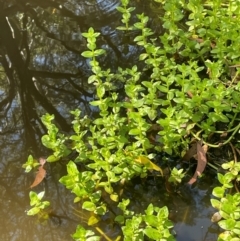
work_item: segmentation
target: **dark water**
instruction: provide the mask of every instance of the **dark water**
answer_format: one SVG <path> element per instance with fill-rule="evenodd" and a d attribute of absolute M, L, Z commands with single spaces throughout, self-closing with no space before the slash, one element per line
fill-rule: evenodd
<path fill-rule="evenodd" d="M 119 0 L 50 0 L 46 1 L 38 0 L 8 0 L 0 2 L 0 155 L 0 241 L 63 241 L 72 240 L 70 236 L 75 230 L 77 224 L 85 224 L 88 217 L 86 213 L 75 211 L 80 209 L 78 205 L 73 204 L 73 197 L 58 181 L 65 171 L 65 163 L 47 164 L 47 178 L 34 191 L 38 192 L 45 190 L 45 198 L 51 201 L 52 216 L 50 220 L 41 223 L 34 217 L 27 217 L 26 212 L 29 208 L 29 188 L 34 178 L 34 173 L 26 174 L 21 166 L 25 163 L 29 153 L 37 157 L 47 154 L 40 141 L 45 130 L 40 119 L 41 115 L 47 112 L 55 115 L 57 124 L 65 133 L 70 130 L 69 111 L 76 108 L 80 108 L 84 114 L 94 116 L 96 110 L 87 104 L 94 98 L 94 89 L 86 83 L 90 73 L 88 61 L 81 56 L 81 52 L 85 50 L 85 41 L 81 34 L 91 27 L 102 34 L 98 42 L 99 46 L 107 50 L 107 55 L 101 59 L 103 66 L 114 69 L 119 65 L 125 67 L 137 62 L 140 49 L 114 28 L 120 25 L 121 16 L 115 9 L 119 4 Z M 144 184 L 136 184 L 125 190 L 124 195 L 132 199 L 134 204 L 133 208 L 138 212 L 142 212 L 149 202 L 159 206 L 168 205 L 175 225 L 176 239 L 180 241 L 212 241 L 217 240 L 217 226 L 211 224 L 210 219 L 213 212 L 209 201 L 212 188 L 210 181 L 203 179 L 193 191 L 190 203 L 175 194 L 163 193 L 163 183 L 149 180 Z M 151 1 L 137 0 L 131 2 L 139 13 L 143 11 L 151 15 L 150 25 L 157 32 L 161 32 L 161 25 L 157 17 L 161 10 L 156 9 Z M 102 225 L 102 229 L 111 237 L 116 237 L 119 232 L 107 219 Z"/>

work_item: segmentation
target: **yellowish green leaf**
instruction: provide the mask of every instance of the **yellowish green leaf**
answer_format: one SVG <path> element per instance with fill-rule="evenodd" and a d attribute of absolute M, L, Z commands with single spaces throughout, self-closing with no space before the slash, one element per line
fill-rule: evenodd
<path fill-rule="evenodd" d="M 119 200 L 119 196 L 115 193 L 114 193 L 110 195 L 111 200 L 115 202 L 118 202 Z"/>
<path fill-rule="evenodd" d="M 139 157 L 134 160 L 134 161 L 143 165 L 147 167 L 147 169 L 151 170 L 155 170 L 160 172 L 163 177 L 163 172 L 161 168 L 149 160 L 147 157 L 143 156 L 139 156 Z"/>
<path fill-rule="evenodd" d="M 88 219 L 88 225 L 91 226 L 99 222 L 100 220 L 100 219 L 97 215 L 93 215 L 89 217 L 91 218 Z"/>

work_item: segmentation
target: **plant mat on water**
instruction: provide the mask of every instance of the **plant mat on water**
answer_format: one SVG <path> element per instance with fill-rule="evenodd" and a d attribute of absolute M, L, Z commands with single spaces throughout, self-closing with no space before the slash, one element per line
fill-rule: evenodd
<path fill-rule="evenodd" d="M 73 133 L 67 136 L 61 133 L 53 121 L 55 116 L 48 114 L 43 116 L 42 120 L 48 131 L 42 138 L 42 144 L 53 151 L 46 159 L 49 163 L 68 159 L 66 174 L 58 180 L 76 196 L 73 202 L 81 202 L 82 208 L 103 218 L 108 210 L 102 194 L 108 193 L 110 199 L 118 203 L 123 215 L 118 215 L 117 221 L 121 226 L 126 241 L 143 240 L 145 236 L 154 240 L 174 240 L 169 231 L 173 225 L 167 221 L 168 211 L 166 207 L 160 208 L 149 204 L 144 214 L 132 213 L 127 207 L 131 200 L 121 200 L 121 195 L 115 191 L 115 186 L 123 180 L 129 181 L 136 177 L 145 178 L 153 171 L 157 171 L 160 175 L 162 170 L 155 162 L 155 152 L 176 155 L 182 150 L 188 150 L 192 138 L 197 139 L 183 158 L 187 160 L 194 156 L 197 160 L 197 166 L 192 178 L 188 181 L 188 185 L 193 185 L 202 174 L 207 164 L 212 167 L 216 166 L 210 162 L 212 148 L 220 149 L 228 145 L 236 162 L 226 163 L 231 172 L 225 176 L 218 174 L 219 181 L 226 186 L 215 189 L 214 194 L 223 201 L 225 197 L 224 193 L 238 173 L 237 162 L 238 143 L 234 144 L 240 129 L 239 118 L 240 109 L 239 58 L 239 29 L 240 11 L 238 1 L 231 1 L 223 4 L 219 1 L 208 1 L 204 4 L 200 1 L 191 0 L 186 2 L 173 0 L 163 1 L 157 1 L 164 10 L 164 15 L 160 17 L 164 32 L 157 36 L 155 32 L 148 27 L 149 17 L 144 14 L 137 14 L 135 18 L 136 22 L 131 24 L 131 15 L 134 9 L 128 0 L 122 0 L 118 10 L 122 15 L 122 26 L 116 28 L 126 34 L 134 30 L 137 36 L 133 39 L 134 43 L 143 50 L 138 59 L 146 68 L 142 68 L 137 64 L 124 69 L 122 65 L 115 71 L 110 68 L 106 70 L 101 67 L 101 57 L 107 53 L 107 49 L 99 47 L 97 40 L 101 33 L 97 32 L 91 27 L 82 35 L 85 39 L 87 49 L 80 54 L 87 59 L 92 71 L 88 79 L 88 85 L 96 87 L 95 99 L 89 103 L 99 110 L 99 116 L 93 120 L 88 116 L 84 116 L 79 109 L 70 112 L 74 115 L 73 126 Z M 90 231 L 78 226 L 74 239 L 91 240 L 92 236 L 99 241 Z M 177 183 L 181 182 L 185 171 L 173 168 L 169 180 Z M 148 132 L 155 123 L 159 124 L 158 139 L 155 144 Z M 42 165 L 39 170 L 32 187 L 40 183 L 43 179 L 44 170 Z M 233 220 L 222 223 L 226 228 L 235 228 Z M 117 84 L 124 86 L 125 96 L 119 95 L 119 89 Z M 42 207 L 41 196 L 34 195 L 38 205 Z M 30 161 L 24 168 L 31 169 L 36 163 Z M 143 69 L 151 70 L 147 79 L 143 74 Z M 77 157 L 71 160 L 68 155 L 76 151 Z M 87 168 L 79 170 L 79 163 Z M 219 136 L 219 140 L 214 140 L 215 136 Z M 217 209 L 222 207 L 214 205 Z"/>

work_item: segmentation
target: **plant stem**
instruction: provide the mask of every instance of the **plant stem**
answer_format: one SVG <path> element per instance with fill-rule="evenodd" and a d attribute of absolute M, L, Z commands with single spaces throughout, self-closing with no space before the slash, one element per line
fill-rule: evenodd
<path fill-rule="evenodd" d="M 224 142 L 222 143 L 220 143 L 216 145 L 208 143 L 203 140 L 202 141 L 202 142 L 210 147 L 217 148 L 224 145 L 228 144 L 232 139 L 236 133 L 240 128 L 240 123 L 234 128 L 232 129 L 235 129 L 231 136 Z M 192 132 L 190 132 L 197 140 L 201 140 L 201 138 L 199 136 Z"/>
<path fill-rule="evenodd" d="M 96 230 L 108 241 L 114 241 L 108 237 L 99 227 L 96 227 Z"/>

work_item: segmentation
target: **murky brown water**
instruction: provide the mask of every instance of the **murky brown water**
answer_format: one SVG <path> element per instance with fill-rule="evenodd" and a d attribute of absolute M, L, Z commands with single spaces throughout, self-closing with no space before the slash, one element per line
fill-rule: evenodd
<path fill-rule="evenodd" d="M 45 130 L 40 120 L 41 115 L 47 112 L 54 114 L 59 127 L 66 132 L 70 131 L 69 118 L 69 111 L 75 108 L 79 108 L 88 115 L 93 116 L 96 110 L 88 105 L 89 101 L 93 99 L 93 88 L 87 85 L 87 79 L 90 73 L 88 62 L 80 54 L 85 48 L 85 42 L 80 34 L 92 26 L 103 34 L 99 41 L 99 45 L 107 50 L 107 54 L 102 61 L 114 70 L 120 63 L 124 66 L 137 62 L 140 49 L 133 44 L 126 42 L 126 38 L 120 33 L 115 31 L 115 27 L 120 24 L 120 15 L 114 8 L 119 5 L 119 0 L 83 0 L 46 1 L 32 0 L 8 0 L 0 2 L 0 142 L 0 241 L 64 241 L 73 240 L 70 236 L 75 230 L 77 224 L 86 222 L 86 214 L 75 212 L 80 208 L 73 203 L 73 197 L 58 181 L 65 171 L 65 163 L 46 164 L 47 178 L 34 191 L 46 190 L 45 198 L 51 202 L 51 219 L 41 223 L 34 217 L 27 216 L 25 211 L 29 209 L 29 188 L 34 178 L 34 173 L 26 174 L 21 166 L 25 163 L 28 155 L 32 154 L 37 157 L 47 154 L 40 141 Z M 124 191 L 124 196 L 132 199 L 134 204 L 133 208 L 138 212 L 142 212 L 149 202 L 159 206 L 168 205 L 175 225 L 176 239 L 180 241 L 213 241 L 217 239 L 217 226 L 210 223 L 210 218 L 213 212 L 209 201 L 212 188 L 208 180 L 202 180 L 192 192 L 191 203 L 187 202 L 174 194 L 163 193 L 162 180 L 150 180 L 145 183 L 132 185 Z M 151 0 L 148 4 L 143 0 L 133 1 L 138 13 L 144 11 L 152 15 L 151 25 L 157 31 L 161 31 L 160 23 L 156 19 L 156 9 L 151 14 Z M 113 225 L 107 216 L 101 225 L 103 230 L 111 237 L 116 237 L 119 232 L 118 228 Z"/>

